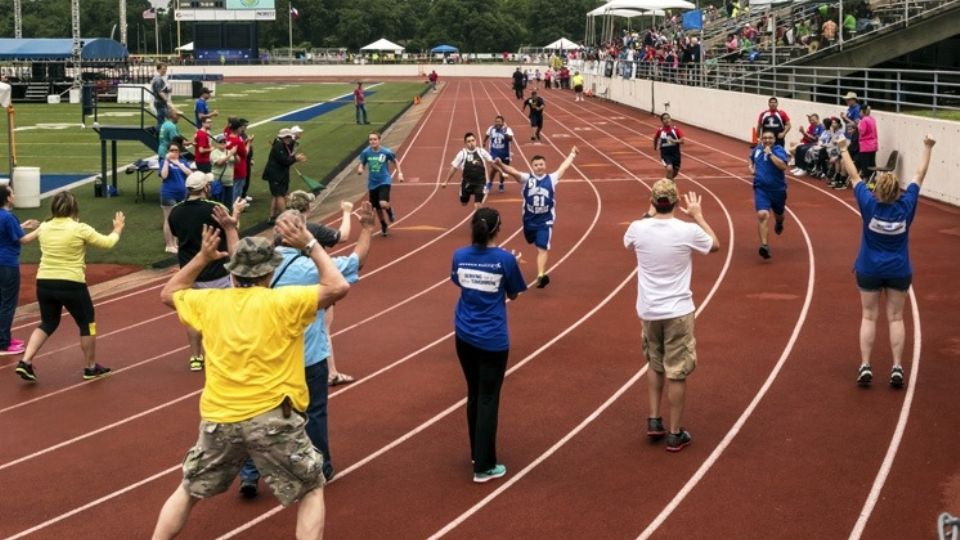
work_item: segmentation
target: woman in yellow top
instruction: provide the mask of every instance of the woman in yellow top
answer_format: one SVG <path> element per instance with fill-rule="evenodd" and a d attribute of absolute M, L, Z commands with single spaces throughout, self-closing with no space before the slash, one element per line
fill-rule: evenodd
<path fill-rule="evenodd" d="M 23 360 L 18 363 L 16 372 L 21 378 L 33 382 L 37 381 L 31 361 L 48 338 L 59 326 L 62 308 L 66 309 L 75 320 L 80 330 L 80 342 L 84 357 L 83 380 L 91 380 L 107 374 L 110 369 L 95 363 L 95 349 L 96 329 L 93 304 L 85 281 L 85 253 L 87 244 L 106 249 L 112 248 L 118 241 L 125 224 L 124 213 L 117 211 L 114 218 L 112 233 L 105 236 L 98 233 L 89 225 L 78 222 L 79 208 L 75 196 L 69 192 L 61 192 L 53 197 L 51 204 L 51 218 L 40 225 L 38 231 L 41 253 L 41 258 L 37 273 L 36 290 L 41 316 L 41 324 L 33 332 L 28 342 Z"/>

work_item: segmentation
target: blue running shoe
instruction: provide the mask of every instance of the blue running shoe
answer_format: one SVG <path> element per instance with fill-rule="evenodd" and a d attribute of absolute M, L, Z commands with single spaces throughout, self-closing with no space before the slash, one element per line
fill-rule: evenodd
<path fill-rule="evenodd" d="M 502 464 L 498 464 L 484 473 L 475 473 L 473 479 L 474 483 L 485 483 L 493 479 L 501 478 L 506 475 L 507 470 L 506 466 Z"/>

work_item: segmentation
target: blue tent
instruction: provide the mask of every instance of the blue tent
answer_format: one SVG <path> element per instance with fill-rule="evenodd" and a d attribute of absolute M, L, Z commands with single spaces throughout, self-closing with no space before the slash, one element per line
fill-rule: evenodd
<path fill-rule="evenodd" d="M 431 53 L 441 54 L 445 54 L 458 52 L 460 50 L 453 46 L 445 44 L 441 44 L 431 49 Z"/>
<path fill-rule="evenodd" d="M 68 60 L 72 58 L 73 41 L 68 38 L 34 38 L 28 39 L 0 38 L 0 60 L 40 61 L 45 60 Z M 128 52 L 125 46 L 114 40 L 106 38 L 82 38 L 81 59 L 85 61 L 108 61 L 125 60 L 128 56 Z"/>

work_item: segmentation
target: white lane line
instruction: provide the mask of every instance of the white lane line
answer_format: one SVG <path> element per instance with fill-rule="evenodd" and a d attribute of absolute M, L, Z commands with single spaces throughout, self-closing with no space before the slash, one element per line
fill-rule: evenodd
<path fill-rule="evenodd" d="M 911 286 L 909 293 L 913 323 L 913 354 L 911 362 L 911 374 L 896 425 L 885 455 L 850 536 L 851 540 L 860 538 L 873 511 L 888 477 L 903 437 L 908 421 L 916 391 L 916 386 L 919 374 L 922 337 L 921 318 L 915 289 Z M 801 185 L 818 191 L 838 202 L 860 218 L 860 211 L 834 193 L 804 181 L 792 175 L 787 175 Z M 715 148 L 709 145 L 689 139 L 694 143 L 711 150 L 745 162 L 743 158 Z M 705 163 L 718 170 L 723 170 L 703 160 L 694 158 L 701 163 Z M 636 122 L 649 127 L 654 126 L 632 118 Z M 601 106 L 603 108 L 613 112 L 612 108 Z"/>

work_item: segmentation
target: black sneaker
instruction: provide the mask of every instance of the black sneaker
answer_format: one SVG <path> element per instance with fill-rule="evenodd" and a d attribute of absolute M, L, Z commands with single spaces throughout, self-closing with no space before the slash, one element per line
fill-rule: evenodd
<path fill-rule="evenodd" d="M 691 435 L 684 429 L 682 427 L 680 433 L 669 433 L 666 438 L 667 444 L 665 449 L 669 452 L 679 452 L 685 447 L 690 445 L 692 441 Z"/>
<path fill-rule="evenodd" d="M 531 136 L 530 139 L 532 141 L 536 141 L 537 139 L 537 137 L 535 136 Z"/>
<path fill-rule="evenodd" d="M 862 387 L 868 387 L 872 382 L 873 376 L 871 367 L 868 365 L 861 365 L 858 372 L 857 384 Z"/>
<path fill-rule="evenodd" d="M 784 229 L 784 225 L 782 221 L 777 221 L 774 228 L 775 234 L 780 235 L 781 235 Z"/>
<path fill-rule="evenodd" d="M 765 244 L 764 244 L 759 247 L 759 255 L 764 259 L 770 259 L 771 257 L 769 246 Z"/>
<path fill-rule="evenodd" d="M 83 380 L 91 380 L 99 378 L 104 376 L 108 374 L 112 369 L 96 364 L 91 368 L 84 368 L 83 373 Z"/>
<path fill-rule="evenodd" d="M 894 366 L 891 371 L 889 384 L 892 388 L 896 388 L 898 389 L 904 387 L 904 374 L 902 366 Z"/>
<path fill-rule="evenodd" d="M 388 227 L 386 223 L 382 223 L 381 226 L 381 232 L 383 237 L 389 236 L 388 235 Z"/>
<path fill-rule="evenodd" d="M 657 441 L 663 438 L 667 433 L 661 417 L 647 418 L 647 435 L 652 441 Z"/>
<path fill-rule="evenodd" d="M 550 283 L 550 279 L 548 275 L 544 273 L 544 275 L 538 277 L 537 280 L 536 288 L 540 288 L 541 289 L 546 287 Z"/>
<path fill-rule="evenodd" d="M 23 361 L 19 361 L 16 367 L 15 371 L 18 376 L 25 380 L 32 382 L 36 382 L 37 378 L 35 374 L 34 369 L 31 363 L 27 363 Z"/>
<path fill-rule="evenodd" d="M 387 215 L 390 222 L 390 223 L 394 223 L 396 220 L 393 208 L 391 207 L 386 210 Z"/>
<path fill-rule="evenodd" d="M 258 480 L 245 480 L 241 482 L 239 490 L 241 496 L 247 499 L 252 499 L 258 496 Z"/>

